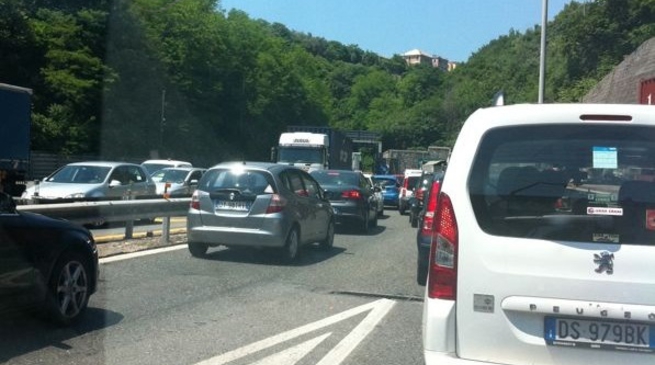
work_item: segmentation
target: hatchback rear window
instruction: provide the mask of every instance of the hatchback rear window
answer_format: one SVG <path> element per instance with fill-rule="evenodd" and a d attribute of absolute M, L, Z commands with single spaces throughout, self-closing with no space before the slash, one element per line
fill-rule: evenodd
<path fill-rule="evenodd" d="M 587 242 L 655 244 L 655 128 L 630 125 L 573 125 L 567 124 L 495 128 L 483 137 L 471 171 L 468 186 L 471 201 L 478 224 L 486 233 L 502 236 Z"/>
<path fill-rule="evenodd" d="M 204 191 L 212 193 L 225 191 L 229 190 L 234 191 L 238 191 L 242 194 L 252 195 L 269 194 L 275 193 L 274 184 L 271 175 L 265 171 L 255 170 L 231 169 L 213 169 L 206 172 L 199 183 L 198 189 Z"/>

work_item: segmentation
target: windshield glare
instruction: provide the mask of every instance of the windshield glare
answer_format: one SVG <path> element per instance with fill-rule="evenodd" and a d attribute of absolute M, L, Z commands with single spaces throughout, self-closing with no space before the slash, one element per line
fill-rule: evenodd
<path fill-rule="evenodd" d="M 153 181 L 158 182 L 183 183 L 188 173 L 187 171 L 179 170 L 160 170 L 156 172 L 151 176 Z"/>
<path fill-rule="evenodd" d="M 47 179 L 48 182 L 61 183 L 92 184 L 102 183 L 106 178 L 110 170 L 110 167 L 84 166 L 66 166 L 58 171 Z"/>

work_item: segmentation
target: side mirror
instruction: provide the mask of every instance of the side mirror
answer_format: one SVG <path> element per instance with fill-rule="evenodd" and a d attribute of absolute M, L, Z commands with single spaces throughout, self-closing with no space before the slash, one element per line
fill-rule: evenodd
<path fill-rule="evenodd" d="M 188 184 L 191 185 L 196 185 L 198 184 L 198 180 L 197 179 L 194 179 L 190 180 Z"/>
<path fill-rule="evenodd" d="M 109 187 L 112 188 L 116 187 L 121 185 L 121 182 L 118 180 L 111 180 L 109 184 Z"/>

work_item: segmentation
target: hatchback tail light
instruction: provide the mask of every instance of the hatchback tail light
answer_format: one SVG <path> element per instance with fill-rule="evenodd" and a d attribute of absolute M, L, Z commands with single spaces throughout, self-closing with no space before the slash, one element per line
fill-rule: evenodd
<path fill-rule="evenodd" d="M 431 241 L 429 275 L 427 288 L 429 298 L 456 300 L 457 278 L 458 231 L 457 224 L 451 200 L 448 195 L 441 193 L 437 202 L 437 208 L 434 218 L 435 222 Z"/>
<path fill-rule="evenodd" d="M 432 234 L 433 228 L 434 217 L 437 206 L 438 197 L 440 192 L 440 181 L 434 181 L 430 189 L 431 189 L 428 196 L 430 198 L 426 204 L 425 214 L 423 218 L 423 223 L 421 227 L 421 233 L 424 237 Z"/>
<path fill-rule="evenodd" d="M 200 210 L 200 203 L 197 191 L 193 193 L 191 200 L 190 207 L 191 209 Z"/>
<path fill-rule="evenodd" d="M 282 211 L 286 205 L 286 200 L 278 194 L 273 194 L 272 193 L 270 202 L 268 208 L 267 206 L 266 214 L 268 214 L 277 213 Z"/>
<path fill-rule="evenodd" d="M 362 195 L 360 191 L 356 190 L 349 190 L 342 192 L 341 197 L 345 199 L 353 200 L 357 200 L 362 198 Z"/>

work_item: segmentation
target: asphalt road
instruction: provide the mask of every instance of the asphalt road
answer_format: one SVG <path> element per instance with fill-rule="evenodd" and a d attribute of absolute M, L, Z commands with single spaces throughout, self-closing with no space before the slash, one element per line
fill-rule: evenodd
<path fill-rule="evenodd" d="M 0 362 L 11 364 L 236 364 L 361 364 L 422 364 L 421 331 L 422 299 L 424 288 L 415 283 L 416 258 L 415 233 L 404 216 L 399 216 L 397 211 L 387 210 L 377 229 L 367 236 L 347 229 L 338 229 L 334 248 L 326 253 L 315 247 L 306 247 L 296 265 L 285 265 L 278 253 L 269 251 L 214 249 L 206 259 L 192 258 L 185 247 L 137 257 L 121 256 L 103 259 L 99 292 L 91 298 L 89 310 L 81 323 L 69 328 L 58 328 L 27 313 L 0 319 Z"/>

